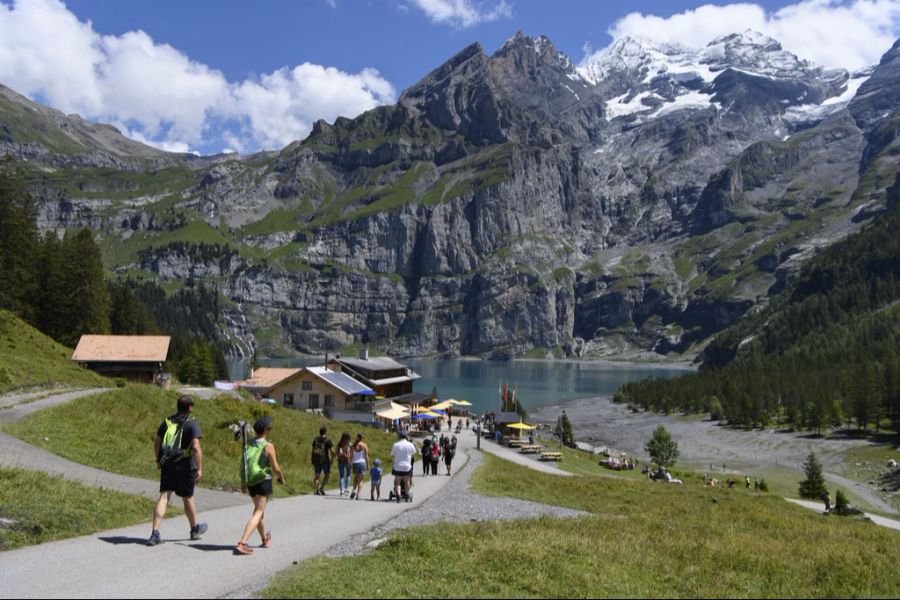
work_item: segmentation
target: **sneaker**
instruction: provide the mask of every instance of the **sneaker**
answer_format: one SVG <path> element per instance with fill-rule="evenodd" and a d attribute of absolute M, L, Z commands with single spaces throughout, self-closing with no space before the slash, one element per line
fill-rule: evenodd
<path fill-rule="evenodd" d="M 208 527 L 207 523 L 199 523 L 190 529 L 190 540 L 197 540 L 207 531 Z"/>
<path fill-rule="evenodd" d="M 238 543 L 234 549 L 234 554 L 239 555 L 249 555 L 253 553 L 253 549 L 248 547 L 245 543 Z"/>
<path fill-rule="evenodd" d="M 350 493 L 350 499 L 352 500 L 356 497 L 356 493 L 355 492 L 351 492 L 353 493 Z"/>
<path fill-rule="evenodd" d="M 262 549 L 263 548 L 269 548 L 271 545 L 271 538 L 272 540 L 271 532 L 267 532 L 265 537 L 261 544 Z"/>
<path fill-rule="evenodd" d="M 149 539 L 147 543 L 150 546 L 154 546 L 161 543 L 161 539 L 160 534 L 158 530 L 153 530 Z"/>

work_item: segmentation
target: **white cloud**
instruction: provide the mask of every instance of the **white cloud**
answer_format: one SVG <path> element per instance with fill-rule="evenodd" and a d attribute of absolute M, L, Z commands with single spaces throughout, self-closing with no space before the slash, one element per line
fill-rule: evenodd
<path fill-rule="evenodd" d="M 503 18 L 510 18 L 512 14 L 512 6 L 505 0 L 494 3 L 488 3 L 478 0 L 410 0 L 412 4 L 423 10 L 434 23 L 448 24 L 461 27 L 470 27 L 485 22 L 491 22 Z"/>
<path fill-rule="evenodd" d="M 316 119 L 332 120 L 341 115 L 350 117 L 395 99 L 394 87 L 372 68 L 355 74 L 307 63 L 260 76 L 257 81 L 228 82 L 223 73 L 195 61 L 170 45 L 157 43 L 143 31 L 132 31 L 119 36 L 104 36 L 94 31 L 91 22 L 81 22 L 58 0 L 16 0 L 11 6 L 0 1 L 0 82 L 33 98 L 39 96 L 48 104 L 67 113 L 76 112 L 91 120 L 114 123 L 131 138 L 168 150 L 185 151 L 200 147 L 216 150 L 225 146 L 243 151 L 279 148 L 306 135 Z"/>
<path fill-rule="evenodd" d="M 677 43 L 696 48 L 704 46 L 716 37 L 749 29 L 761 32 L 781 42 L 784 49 L 822 66 L 847 68 L 852 71 L 877 63 L 883 53 L 889 49 L 900 32 L 900 0 L 808 0 L 782 8 L 774 12 L 767 12 L 760 5 L 749 3 L 730 4 L 725 6 L 705 5 L 665 18 L 633 12 L 615 22 L 608 33 L 615 39 L 628 35 L 658 42 Z"/>

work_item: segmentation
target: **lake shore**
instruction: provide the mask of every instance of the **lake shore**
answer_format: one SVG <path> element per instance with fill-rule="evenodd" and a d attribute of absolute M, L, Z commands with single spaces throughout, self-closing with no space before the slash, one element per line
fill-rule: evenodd
<path fill-rule="evenodd" d="M 643 459 L 648 457 L 644 445 L 658 425 L 664 425 L 678 444 L 680 454 L 679 463 L 686 468 L 708 471 L 714 476 L 730 473 L 753 473 L 772 467 L 800 470 L 808 454 L 814 450 L 831 480 L 853 490 L 874 506 L 892 515 L 898 513 L 876 489 L 845 478 L 845 454 L 849 449 L 873 445 L 865 439 L 838 436 L 816 437 L 807 433 L 772 429 L 747 431 L 722 426 L 704 416 L 685 416 L 646 412 L 633 413 L 627 406 L 613 403 L 610 396 L 596 396 L 588 398 L 574 399 L 535 409 L 529 416 L 532 422 L 554 426 L 558 417 L 565 411 L 572 425 L 576 440 Z"/>

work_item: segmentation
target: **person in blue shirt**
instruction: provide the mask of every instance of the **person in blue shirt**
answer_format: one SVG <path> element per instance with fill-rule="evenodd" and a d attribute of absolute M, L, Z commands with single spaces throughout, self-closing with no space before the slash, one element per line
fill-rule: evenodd
<path fill-rule="evenodd" d="M 376 498 L 380 501 L 380 488 L 382 476 L 381 461 L 377 457 L 372 464 L 374 465 L 370 470 L 371 485 L 370 490 L 370 498 L 373 502 Z"/>

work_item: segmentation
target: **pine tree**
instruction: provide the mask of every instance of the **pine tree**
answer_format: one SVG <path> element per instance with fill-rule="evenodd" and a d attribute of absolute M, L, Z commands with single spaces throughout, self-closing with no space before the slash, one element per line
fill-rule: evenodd
<path fill-rule="evenodd" d="M 37 212 L 33 201 L 25 186 L 22 174 L 12 158 L 8 154 L 0 165 L 0 271 L 3 275 L 3 283 L 0 287 L 0 308 L 8 309 L 34 325 L 34 313 L 33 304 L 38 288 L 36 280 L 36 263 L 38 244 L 38 235 L 36 225 Z"/>
<path fill-rule="evenodd" d="M 670 433 L 666 430 L 664 426 L 660 425 L 654 431 L 650 440 L 645 444 L 645 448 L 654 462 L 663 467 L 669 467 L 675 464 L 679 455 L 677 444 L 671 437 Z"/>
<path fill-rule="evenodd" d="M 822 471 L 822 467 L 814 453 L 810 453 L 805 461 L 803 468 L 807 478 L 799 483 L 799 494 L 801 498 L 818 499 L 827 491 L 825 480 Z"/>
<path fill-rule="evenodd" d="M 562 443 L 563 445 L 572 446 L 574 442 L 574 436 L 571 424 L 565 412 L 558 418 L 558 419 L 555 433 Z"/>

